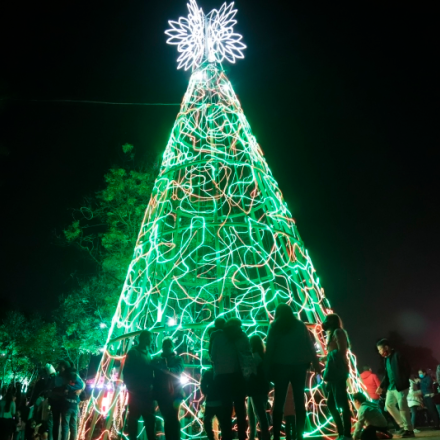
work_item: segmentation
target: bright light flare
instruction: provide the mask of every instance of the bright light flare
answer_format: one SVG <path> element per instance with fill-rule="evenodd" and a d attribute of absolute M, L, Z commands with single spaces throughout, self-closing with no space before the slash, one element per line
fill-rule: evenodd
<path fill-rule="evenodd" d="M 183 374 L 182 374 L 180 378 L 180 381 L 182 385 L 184 385 L 188 383 L 189 383 L 190 380 L 187 375 Z"/>
<path fill-rule="evenodd" d="M 234 8 L 234 3 L 224 3 L 219 10 L 214 9 L 207 15 L 204 14 L 202 8 L 199 8 L 195 0 L 190 0 L 187 5 L 189 13 L 187 17 L 181 17 L 176 21 L 169 21 L 170 29 L 166 30 L 164 34 L 168 35 L 167 43 L 173 45 L 177 45 L 177 49 L 180 54 L 178 58 L 178 69 L 183 68 L 186 70 L 200 66 L 205 61 L 221 63 L 224 59 L 234 64 L 236 59 L 244 58 L 243 51 L 246 47 L 242 41 L 242 36 L 233 31 L 233 26 L 238 22 L 234 19 L 237 12 Z"/>

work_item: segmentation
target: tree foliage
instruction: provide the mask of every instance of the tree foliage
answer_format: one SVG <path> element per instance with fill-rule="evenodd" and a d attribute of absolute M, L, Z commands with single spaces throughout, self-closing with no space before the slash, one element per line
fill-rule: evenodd
<path fill-rule="evenodd" d="M 105 187 L 92 195 L 85 197 L 82 206 L 73 210 L 73 222 L 63 231 L 66 243 L 79 249 L 94 265 L 94 274 L 86 278 L 78 280 L 78 287 L 62 299 L 56 318 L 63 330 L 63 345 L 69 358 L 78 366 L 84 363 L 87 355 L 98 353 L 104 342 L 115 310 L 145 211 L 149 201 L 156 174 L 155 165 L 134 167 L 134 147 L 126 143 L 122 148 L 126 160 L 123 166 L 112 167 L 105 175 Z"/>
<path fill-rule="evenodd" d="M 28 318 L 17 311 L 10 311 L 0 325 L 0 367 L 2 370 L 2 381 L 19 380 L 29 379 L 35 372 L 36 368 L 56 361 L 62 353 L 62 350 L 59 343 L 59 337 L 56 324 L 46 322 L 38 315 Z"/>
<path fill-rule="evenodd" d="M 0 324 L 0 366 L 4 380 L 29 378 L 38 366 L 56 362 L 59 358 L 67 358 L 79 369 L 86 366 L 91 354 L 98 354 L 104 345 L 125 277 L 145 211 L 149 201 L 156 174 L 156 168 L 153 164 L 136 166 L 134 159 L 135 154 L 133 145 L 127 144 L 122 146 L 123 158 L 121 165 L 110 168 L 104 177 L 105 186 L 91 195 L 85 197 L 81 206 L 72 210 L 73 220 L 64 230 L 62 236 L 63 244 L 75 247 L 91 262 L 91 272 L 75 278 L 76 284 L 73 290 L 61 296 L 59 307 L 54 313 L 54 321 L 49 323 L 38 316 L 29 318 L 18 312 L 10 312 Z"/>
<path fill-rule="evenodd" d="M 98 266 L 98 272 L 104 272 L 106 276 L 112 277 L 120 284 L 124 279 L 140 227 L 152 190 L 156 173 L 153 166 L 146 167 L 136 170 L 127 165 L 123 167 L 113 167 L 104 175 L 106 187 L 91 196 L 85 197 L 83 205 L 73 211 L 74 220 L 64 231 L 64 235 L 68 244 L 76 246 L 87 254 Z M 126 144 L 122 150 L 128 153 L 132 151 Z"/>

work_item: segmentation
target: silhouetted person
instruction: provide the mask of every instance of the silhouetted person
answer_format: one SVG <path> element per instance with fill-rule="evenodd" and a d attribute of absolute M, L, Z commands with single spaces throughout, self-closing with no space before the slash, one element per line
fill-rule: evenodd
<path fill-rule="evenodd" d="M 285 428 L 286 440 L 296 440 L 296 421 L 294 401 L 292 385 L 289 383 L 288 391 L 287 392 L 286 399 L 284 407 L 284 414 Z"/>
<path fill-rule="evenodd" d="M 66 384 L 65 387 L 65 396 L 61 416 L 62 440 L 77 440 L 78 423 L 79 401 L 80 403 L 79 394 L 84 390 L 85 385 L 84 383 L 77 373 L 75 369 L 72 368 L 65 371 L 64 375 Z"/>
<path fill-rule="evenodd" d="M 218 335 L 220 331 L 223 331 L 226 324 L 226 320 L 222 317 L 220 317 L 215 320 L 213 329 L 210 333 L 209 348 L 208 353 L 209 351 L 209 355 L 211 355 L 212 345 L 214 338 Z"/>
<path fill-rule="evenodd" d="M 51 414 L 48 424 L 52 434 L 51 440 L 59 440 L 60 433 L 61 417 L 64 407 L 66 392 L 66 372 L 72 367 L 69 361 L 65 360 L 62 360 L 58 363 L 57 374 L 51 378 L 51 383 L 49 386 L 50 390 L 49 395 L 49 403 L 51 410 Z"/>
<path fill-rule="evenodd" d="M 410 411 L 408 404 L 407 397 L 409 392 L 411 368 L 408 361 L 398 352 L 392 348 L 388 340 L 382 339 L 376 343 L 379 354 L 385 359 L 385 375 L 376 393 L 381 394 L 386 389 L 386 400 L 385 405 L 386 409 L 394 419 L 401 429 L 399 433 L 404 438 L 415 437 L 411 420 Z"/>
<path fill-rule="evenodd" d="M 245 440 L 247 428 L 246 411 L 246 380 L 252 373 L 256 373 L 255 365 L 251 351 L 248 337 L 241 328 L 241 321 L 237 318 L 231 318 L 226 324 L 224 329 L 214 333 L 215 335 L 212 341 L 211 356 L 213 362 L 215 377 L 218 382 L 222 397 L 222 416 L 220 422 L 224 428 L 222 435 L 225 440 L 232 439 L 231 419 L 232 409 L 235 408 L 239 440 Z"/>
<path fill-rule="evenodd" d="M 253 381 L 249 391 L 248 407 L 249 431 L 249 439 L 254 440 L 256 437 L 256 423 L 258 419 L 260 426 L 262 440 L 267 440 L 270 438 L 269 429 L 269 424 L 266 411 L 267 407 L 269 387 L 270 387 L 264 371 L 263 364 L 265 357 L 265 349 L 263 341 L 259 335 L 253 335 L 250 339 L 250 344 L 257 370 L 257 375 Z"/>
<path fill-rule="evenodd" d="M 184 369 L 183 361 L 181 357 L 174 352 L 174 344 L 171 338 L 164 338 L 162 345 L 162 353 L 154 359 L 155 378 L 154 385 L 155 394 L 164 422 L 165 436 L 167 440 L 180 440 L 180 425 L 178 417 L 180 405 L 183 399 L 182 387 L 180 379 L 180 376 Z"/>
<path fill-rule="evenodd" d="M 433 387 L 433 381 L 430 375 L 424 369 L 420 369 L 418 373 L 420 380 L 420 389 L 422 393 L 423 399 L 424 404 L 428 412 L 429 417 L 433 421 L 435 429 L 440 429 L 440 422 L 436 407 L 433 399 L 435 394 Z"/>
<path fill-rule="evenodd" d="M 214 440 L 215 438 L 213 427 L 213 420 L 215 416 L 222 424 L 222 405 L 221 394 L 217 382 L 215 381 L 213 368 L 208 368 L 203 374 L 201 381 L 201 390 L 205 398 L 204 428 L 209 440 Z"/>
<path fill-rule="evenodd" d="M 142 416 L 148 440 L 155 440 L 155 405 L 153 397 L 153 383 L 154 379 L 151 352 L 152 334 L 148 331 L 142 331 L 139 336 L 139 343 L 128 352 L 123 372 L 124 381 L 126 385 L 129 395 L 128 406 L 128 422 L 129 436 L 130 440 L 137 440 L 138 432 L 138 421 Z"/>
<path fill-rule="evenodd" d="M 351 413 L 348 398 L 346 381 L 349 375 L 349 369 L 347 355 L 347 351 L 349 347 L 349 341 L 347 333 L 342 327 L 342 323 L 340 317 L 336 314 L 328 314 L 321 325 L 327 336 L 327 347 L 326 366 L 323 377 L 327 384 L 327 405 L 337 427 L 338 433 L 340 438 L 351 438 Z M 342 410 L 342 419 L 339 411 Z"/>
<path fill-rule="evenodd" d="M 16 415 L 17 410 L 16 403 L 16 398 L 15 391 L 13 387 L 9 388 L 4 397 L 0 402 L 0 440 L 12 440 L 12 436 L 15 430 L 15 424 L 14 419 Z"/>
<path fill-rule="evenodd" d="M 275 384 L 275 393 L 273 411 L 273 432 L 274 440 L 279 440 L 286 396 L 290 382 L 292 386 L 296 415 L 296 440 L 302 440 L 303 436 L 306 414 L 304 399 L 304 392 L 306 380 L 306 372 L 312 363 L 316 370 L 321 371 L 310 333 L 304 323 L 295 317 L 290 306 L 286 304 L 281 304 L 276 307 L 275 318 L 269 329 L 266 348 L 266 370 L 269 377 Z"/>

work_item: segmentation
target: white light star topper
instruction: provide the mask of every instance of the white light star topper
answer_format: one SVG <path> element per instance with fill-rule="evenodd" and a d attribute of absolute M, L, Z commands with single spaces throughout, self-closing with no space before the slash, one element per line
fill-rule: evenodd
<path fill-rule="evenodd" d="M 215 9 L 205 16 L 202 9 L 198 7 L 196 0 L 190 0 L 187 5 L 189 12 L 188 17 L 180 17 L 178 21 L 169 21 L 171 28 L 164 32 L 169 36 L 166 43 L 179 46 L 177 48 L 180 55 L 178 58 L 178 68 L 183 68 L 187 70 L 192 67 L 195 68 L 207 59 L 210 62 L 221 62 L 225 59 L 233 63 L 238 58 L 244 58 L 243 51 L 246 47 L 242 42 L 242 36 L 233 32 L 233 27 L 237 22 L 234 18 L 238 10 L 233 9 L 234 3 L 224 3 L 219 11 Z"/>

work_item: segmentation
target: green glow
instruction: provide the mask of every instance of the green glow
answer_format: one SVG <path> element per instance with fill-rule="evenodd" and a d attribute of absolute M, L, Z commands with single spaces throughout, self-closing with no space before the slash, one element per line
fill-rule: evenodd
<path fill-rule="evenodd" d="M 100 420 L 106 427 L 105 435 L 116 437 L 121 430 L 125 391 L 119 389 L 122 383 L 120 370 L 112 373 L 129 348 L 133 335 L 113 342 L 116 338 L 147 328 L 157 333 L 157 348 L 164 333 L 172 334 L 187 366 L 186 373 L 192 378 L 184 387 L 187 395 L 181 411 L 181 424 L 186 438 L 205 438 L 200 418 L 201 402 L 198 369 L 207 364 L 207 329 L 216 317 L 240 317 L 249 335 L 256 333 L 265 336 L 276 307 L 279 303 L 289 303 L 298 317 L 309 324 L 320 347 L 326 347 L 320 324 L 325 315 L 331 310 L 314 268 L 278 186 L 269 169 L 230 83 L 219 65 L 206 63 L 193 72 L 164 154 L 161 169 L 146 211 L 120 300 L 109 332 L 108 341 L 96 383 L 111 383 L 116 391 L 108 406 L 112 409 L 101 413 L 103 391 L 96 394 L 83 414 L 80 438 L 89 438 Z M 308 409 L 308 436 L 318 433 L 324 436 L 334 432 L 334 425 L 328 414 L 322 384 L 318 383 L 314 374 L 309 375 L 306 393 L 306 405 Z M 355 366 L 355 358 L 351 355 L 350 392 L 360 391 Z M 166 325 L 171 317 L 178 323 L 171 328 Z"/>

